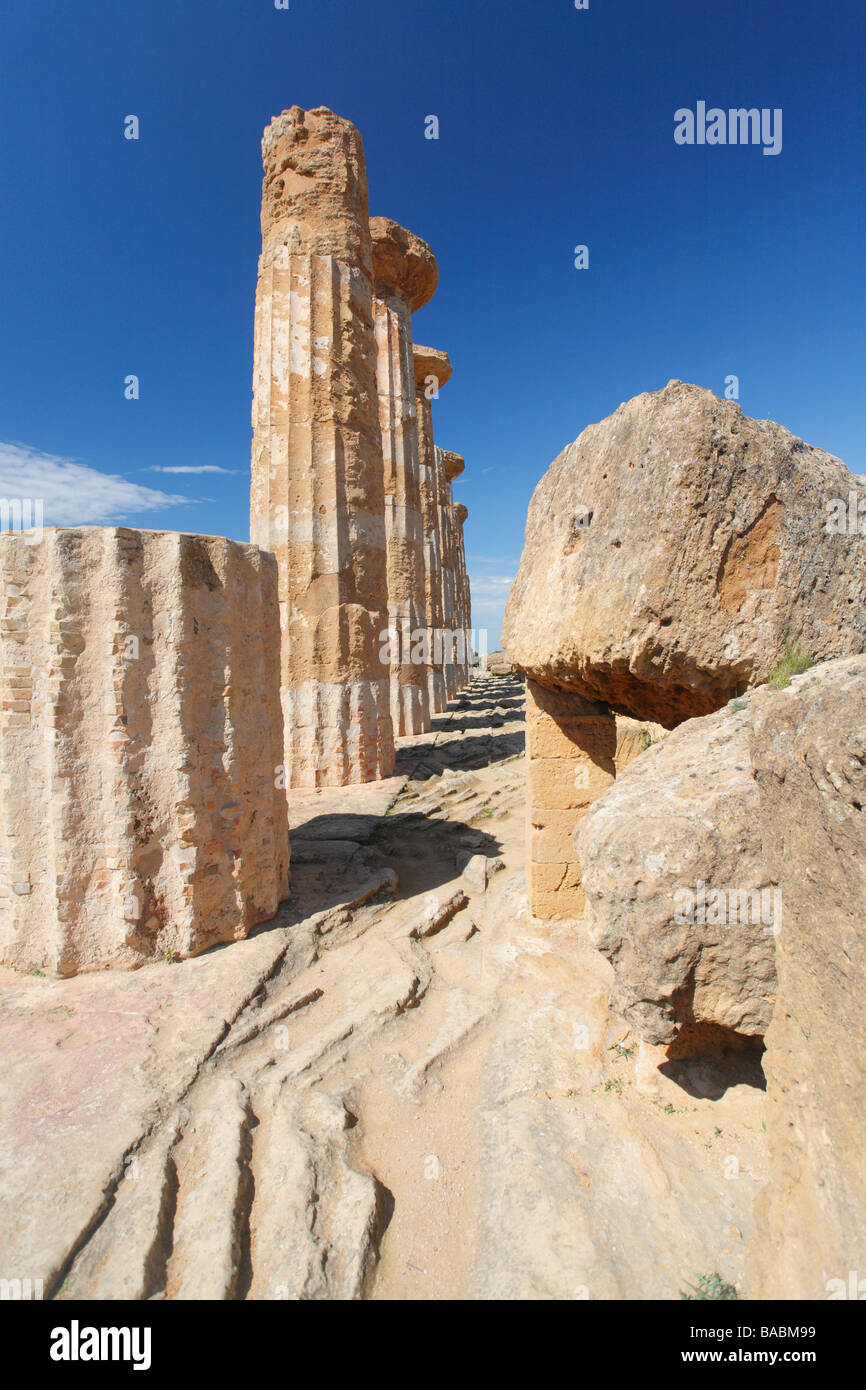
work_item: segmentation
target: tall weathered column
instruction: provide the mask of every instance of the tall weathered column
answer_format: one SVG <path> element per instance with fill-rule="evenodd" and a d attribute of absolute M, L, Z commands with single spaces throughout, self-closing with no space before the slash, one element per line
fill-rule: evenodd
<path fill-rule="evenodd" d="M 421 506 L 424 534 L 425 580 L 425 609 L 429 646 L 428 683 L 431 713 L 441 713 L 447 709 L 441 634 L 443 627 L 438 463 L 433 434 L 432 401 L 438 394 L 438 389 L 450 379 L 452 372 L 450 360 L 445 352 L 415 345 L 413 350 L 418 420 Z"/>
<path fill-rule="evenodd" d="M 262 248 L 256 297 L 251 504 L 251 537 L 259 545 L 275 552 L 280 572 L 281 682 L 285 725 L 287 781 L 290 787 L 344 785 L 389 776 L 394 756 L 388 673 L 380 661 L 380 635 L 387 627 L 385 512 L 372 299 L 372 257 L 363 144 L 356 128 L 324 107 L 306 112 L 294 106 L 273 120 L 263 134 Z"/>
<path fill-rule="evenodd" d="M 284 749 L 279 699 L 277 568 L 273 555 L 223 538 L 105 527 L 46 529 L 36 543 L 21 535 L 0 537 L 0 686 L 0 962 L 15 967 L 64 975 L 195 954 L 217 943 L 242 939 L 255 924 L 273 917 L 288 891 L 289 842 L 286 797 L 278 775 Z"/>
<path fill-rule="evenodd" d="M 471 597 L 468 573 L 466 564 L 463 526 L 468 517 L 468 510 L 463 503 L 456 503 L 453 510 L 457 537 L 456 555 L 457 559 L 457 578 L 458 612 L 461 629 L 464 635 L 462 662 L 458 662 L 458 688 L 463 689 L 468 685 L 471 674 L 472 649 L 471 636 Z"/>
<path fill-rule="evenodd" d="M 460 636 L 459 606 L 457 590 L 457 534 L 453 510 L 452 483 L 464 471 L 464 459 L 456 453 L 438 449 L 437 479 L 439 488 L 439 499 L 443 601 L 444 673 L 447 699 L 455 699 L 459 686 L 458 668 L 462 660 L 462 640 Z"/>
<path fill-rule="evenodd" d="M 374 282 L 374 306 L 378 369 L 379 417 L 383 444 L 387 570 L 391 716 L 395 736 L 422 734 L 431 728 L 428 668 L 423 647 L 423 633 L 426 626 L 425 598 L 424 531 L 421 507 L 418 417 L 412 347 L 411 314 L 430 301 L 438 282 L 438 271 L 432 251 L 425 242 L 386 217 L 371 218 Z"/>

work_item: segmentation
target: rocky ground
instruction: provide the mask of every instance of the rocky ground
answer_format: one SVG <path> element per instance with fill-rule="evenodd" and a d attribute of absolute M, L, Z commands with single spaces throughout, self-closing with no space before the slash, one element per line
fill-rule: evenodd
<path fill-rule="evenodd" d="M 196 959 L 55 981 L 0 971 L 0 1275 L 43 1279 L 47 1298 L 543 1299 L 676 1298 L 686 1285 L 715 1272 L 741 1289 L 754 1195 L 765 1179 L 763 1078 L 755 1054 L 706 1037 L 665 1048 L 640 1044 L 607 1010 L 613 970 L 574 923 L 540 923 L 528 913 L 524 874 L 523 686 L 516 678 L 481 676 L 427 736 L 401 741 L 396 778 L 370 786 L 292 795 L 292 895 L 277 917 L 242 942 L 219 947 Z"/>

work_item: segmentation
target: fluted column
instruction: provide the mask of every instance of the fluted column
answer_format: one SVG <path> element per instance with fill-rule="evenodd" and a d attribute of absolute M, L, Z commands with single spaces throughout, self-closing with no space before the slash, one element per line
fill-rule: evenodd
<path fill-rule="evenodd" d="M 448 709 L 444 672 L 441 555 L 439 466 L 433 436 L 432 402 L 439 390 L 451 377 L 452 367 L 447 354 L 439 350 L 415 345 L 413 350 L 418 416 L 421 509 L 424 535 L 425 585 L 425 612 L 429 643 L 429 664 L 427 673 L 431 713 L 440 713 Z"/>
<path fill-rule="evenodd" d="M 391 775 L 394 756 L 388 673 L 381 660 L 382 633 L 387 630 L 385 511 L 372 298 L 372 259 L 364 153 L 357 129 L 324 107 L 306 112 L 295 106 L 272 121 L 263 134 L 262 250 L 256 296 L 251 503 L 251 538 L 277 556 L 280 590 L 281 682 L 286 738 L 285 758 L 289 787 L 348 785 Z"/>
<path fill-rule="evenodd" d="M 387 218 L 376 217 L 370 223 L 372 237 L 379 416 L 383 442 L 391 717 L 395 736 L 422 734 L 431 728 L 430 696 L 424 639 L 426 629 L 423 521 L 421 507 L 418 419 L 412 346 L 411 314 L 430 301 L 439 279 L 434 255 L 425 242 Z"/>
<path fill-rule="evenodd" d="M 468 510 L 463 503 L 455 503 L 454 508 L 454 516 L 457 538 L 456 556 L 458 607 L 460 626 L 464 636 L 462 659 L 458 664 L 458 689 L 463 689 L 468 685 L 471 675 L 472 648 L 471 637 L 472 620 L 471 615 L 471 592 L 466 562 L 463 526 L 468 517 Z"/>
<path fill-rule="evenodd" d="M 445 450 L 438 450 L 439 460 L 438 475 L 441 546 L 441 569 L 443 593 L 443 612 L 444 674 L 447 699 L 454 699 L 459 689 L 459 667 L 462 660 L 463 643 L 460 634 L 459 602 L 457 588 L 457 534 L 453 509 L 452 483 L 464 471 L 464 459 L 458 454 Z"/>
<path fill-rule="evenodd" d="M 286 797 L 281 785 L 282 721 L 280 716 L 276 563 L 272 554 L 221 538 L 116 528 L 45 529 L 37 544 L 20 535 L 0 537 L 0 604 L 2 608 L 2 712 L 0 716 L 0 962 L 63 976 L 108 967 L 137 965 L 156 957 L 193 955 L 216 943 L 243 938 L 252 926 L 273 916 L 288 891 L 288 831 Z"/>

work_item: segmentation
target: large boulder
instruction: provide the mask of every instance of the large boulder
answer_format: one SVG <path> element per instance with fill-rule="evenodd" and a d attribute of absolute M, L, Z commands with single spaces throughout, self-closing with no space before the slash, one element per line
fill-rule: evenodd
<path fill-rule="evenodd" d="M 860 1298 L 866 1297 L 866 1151 L 863 1144 L 863 1098 L 866 1091 L 866 705 L 866 657 L 829 664 L 795 683 L 792 692 L 761 703 L 753 723 L 752 761 L 759 799 L 761 832 L 766 862 L 778 881 L 784 904 L 783 928 L 776 938 L 778 999 L 766 1042 L 770 1179 L 756 1206 L 756 1231 L 746 1283 L 766 1298 Z"/>
<path fill-rule="evenodd" d="M 671 728 L 682 720 L 721 708 L 730 698 L 765 681 L 789 645 L 803 644 L 818 661 L 866 650 L 866 543 L 866 485 L 837 459 L 803 442 L 774 422 L 749 419 L 735 402 L 720 400 L 708 390 L 673 380 L 662 391 L 635 396 L 602 422 L 589 426 L 554 462 L 535 490 L 529 510 L 523 558 L 507 604 L 502 642 L 514 664 L 543 685 L 575 691 L 639 719 L 653 719 Z"/>
<path fill-rule="evenodd" d="M 866 813 L 866 655 L 823 664 L 793 678 L 787 688 L 761 687 L 714 714 L 686 722 L 630 763 L 575 829 L 575 848 L 586 898 L 586 926 L 590 939 L 612 962 L 615 978 L 610 1004 L 643 1040 L 655 1044 L 669 1044 L 686 1024 L 709 1024 L 768 1038 L 768 1069 L 785 1109 L 789 1101 L 803 1114 L 799 1140 L 780 1118 L 779 1131 L 808 1167 L 801 1135 L 818 1134 L 814 1165 L 829 1161 L 819 1130 L 809 1128 L 817 1112 L 833 1113 L 840 1153 L 853 1144 L 866 1038 L 862 1000 L 866 991 Z M 866 1166 L 861 1162 L 849 1173 L 862 1181 Z"/>
<path fill-rule="evenodd" d="M 775 994 L 773 886 L 762 852 L 757 793 L 749 756 L 751 722 L 766 690 L 735 703 L 742 706 L 685 722 L 631 762 L 575 826 L 574 848 L 585 895 L 585 919 L 591 942 L 613 963 L 615 978 L 610 1005 L 642 1039 L 654 1044 L 670 1043 L 685 1024 L 711 1022 L 747 1034 L 764 1034 L 771 1019 Z M 729 896 L 736 891 L 744 892 L 743 911 Z"/>

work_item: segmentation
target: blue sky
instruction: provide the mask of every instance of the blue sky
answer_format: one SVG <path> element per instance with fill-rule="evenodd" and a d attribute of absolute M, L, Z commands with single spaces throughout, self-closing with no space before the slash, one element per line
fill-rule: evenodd
<path fill-rule="evenodd" d="M 150 0 L 147 4 L 5 0 L 0 105 L 0 495 L 46 496 L 49 522 L 117 522 L 247 537 L 253 307 L 259 235 L 260 130 L 284 107 L 327 105 L 357 124 L 365 140 L 372 213 L 391 216 L 429 240 L 440 262 L 440 291 L 415 320 L 416 340 L 451 352 L 455 372 L 435 408 L 438 441 L 467 458 L 454 494 L 470 508 L 465 533 L 474 594 L 474 620 L 497 646 L 505 594 L 518 565 L 530 492 L 560 449 L 625 399 L 679 377 L 723 393 L 726 376 L 738 375 L 744 411 L 773 419 L 866 473 L 864 438 L 864 54 L 866 23 L 861 2 L 706 5 L 690 0 L 594 0 L 582 11 L 570 0 L 291 0 L 287 11 L 268 0 Z M 698 102 L 783 110 L 783 151 L 769 158 L 756 146 L 677 146 L 673 113 Z M 128 114 L 140 117 L 140 140 L 122 138 Z M 123 398 L 128 373 L 140 377 L 140 400 Z M 423 138 L 429 114 L 440 117 L 439 141 Z M 589 247 L 589 269 L 573 267 L 577 244 Z"/>

